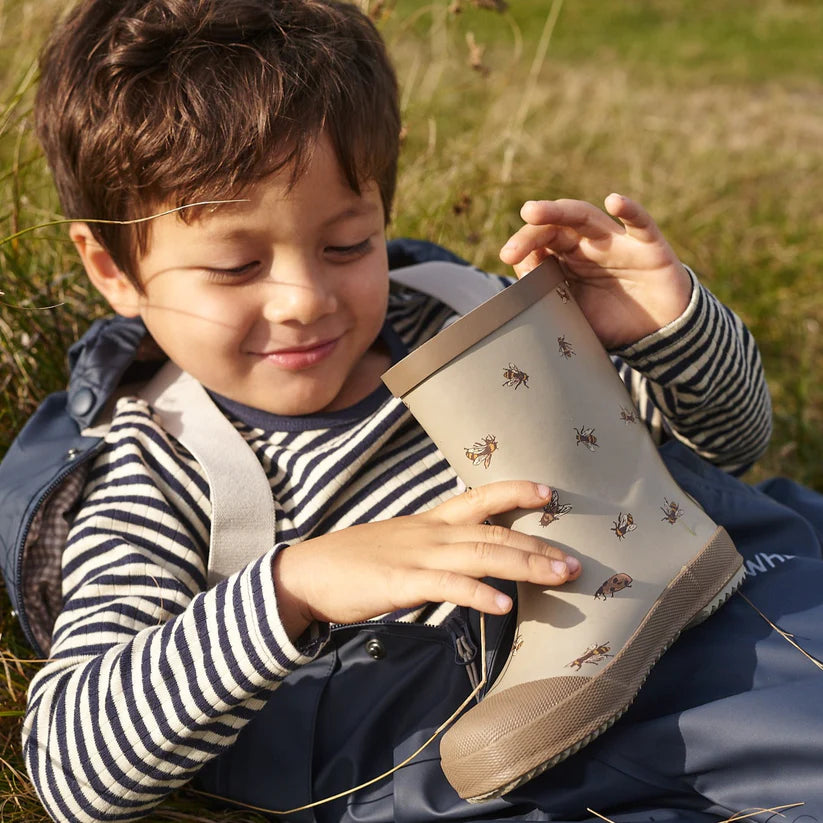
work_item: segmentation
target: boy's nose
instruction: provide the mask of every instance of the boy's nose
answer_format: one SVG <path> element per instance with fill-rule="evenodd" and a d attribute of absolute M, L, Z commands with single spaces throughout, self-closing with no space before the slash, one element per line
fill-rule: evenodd
<path fill-rule="evenodd" d="M 275 323 L 296 322 L 307 326 L 337 309 L 337 300 L 331 279 L 320 262 L 293 258 L 288 261 L 279 261 L 273 269 L 268 285 L 268 292 L 264 310 L 265 319 Z"/>

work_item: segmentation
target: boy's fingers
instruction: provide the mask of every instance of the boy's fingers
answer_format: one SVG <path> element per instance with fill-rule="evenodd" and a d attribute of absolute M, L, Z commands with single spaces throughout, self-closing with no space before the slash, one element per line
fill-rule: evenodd
<path fill-rule="evenodd" d="M 652 242 L 660 239 L 661 233 L 655 222 L 644 208 L 635 201 L 616 193 L 612 193 L 605 199 L 604 204 L 609 214 L 619 219 L 623 224 L 628 235 L 636 239 L 646 242 Z"/>
<path fill-rule="evenodd" d="M 450 571 L 434 570 L 422 570 L 413 574 L 406 574 L 396 583 L 400 588 L 395 590 L 399 596 L 398 601 L 410 606 L 425 602 L 441 603 L 447 602 L 492 614 L 505 614 L 512 608 L 511 598 L 487 584 L 474 578 Z"/>
<path fill-rule="evenodd" d="M 444 502 L 422 517 L 435 518 L 448 524 L 481 524 L 491 516 L 518 508 L 539 508 L 549 502 L 552 490 L 549 486 L 528 481 L 499 481 L 470 489 Z"/>
<path fill-rule="evenodd" d="M 526 223 L 533 225 L 550 225 L 570 227 L 583 236 L 593 240 L 600 239 L 620 232 L 620 227 L 601 209 L 585 201 L 567 199 L 553 200 L 529 201 L 521 209 L 521 216 Z"/>
<path fill-rule="evenodd" d="M 564 582 L 571 576 L 575 576 L 580 567 L 579 562 L 556 547 L 547 544 L 538 538 L 511 530 L 502 530 L 508 533 L 507 537 L 498 541 L 480 539 L 443 546 L 437 553 L 428 555 L 433 567 L 444 567 L 475 578 L 494 577 L 516 581 L 530 582 L 543 585 L 558 585 Z M 525 539 L 519 542 L 518 537 Z"/>
<path fill-rule="evenodd" d="M 512 602 L 508 596 L 486 583 L 474 577 L 449 570 L 434 569 L 416 571 L 410 574 L 405 574 L 396 583 L 394 587 L 399 603 L 405 603 L 410 606 L 423 602 L 447 602 L 492 614 L 504 614 L 510 610 Z M 543 585 L 558 585 L 568 580 L 568 574 L 556 575 L 551 579 L 535 581 Z"/>
<path fill-rule="evenodd" d="M 564 226 L 552 225 L 527 225 L 520 228 L 507 242 L 500 251 L 500 258 L 503 262 L 516 267 L 518 274 L 523 274 L 535 267 L 549 254 L 548 250 L 561 254 L 572 252 L 579 244 L 581 237 L 577 232 Z M 527 266 L 526 271 L 520 271 Z"/>

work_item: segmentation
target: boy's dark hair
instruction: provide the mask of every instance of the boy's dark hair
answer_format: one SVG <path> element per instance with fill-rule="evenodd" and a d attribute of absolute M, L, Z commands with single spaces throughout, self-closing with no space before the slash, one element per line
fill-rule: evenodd
<path fill-rule="evenodd" d="M 371 21 L 352 4 L 330 0 L 83 0 L 47 42 L 41 55 L 41 78 L 35 105 L 36 130 L 50 164 L 65 215 L 73 219 L 130 220 L 147 216 L 158 208 L 239 196 L 247 186 L 279 170 L 288 171 L 292 182 L 300 175 L 322 131 L 330 135 L 346 180 L 356 192 L 364 181 L 377 181 L 388 220 L 395 187 L 400 128 L 396 79 L 381 38 Z M 124 226 L 89 223 L 96 237 L 137 286 L 135 262 L 147 248 L 148 222 Z M 191 218 L 196 210 L 186 210 L 180 216 Z"/>

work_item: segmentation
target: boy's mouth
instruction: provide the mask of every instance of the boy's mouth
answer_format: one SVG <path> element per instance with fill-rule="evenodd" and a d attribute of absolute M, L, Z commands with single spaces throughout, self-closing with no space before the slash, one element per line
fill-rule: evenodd
<path fill-rule="evenodd" d="M 309 368 L 323 361 L 333 353 L 337 346 L 339 337 L 310 344 L 261 352 L 261 357 L 280 368 L 295 371 Z"/>

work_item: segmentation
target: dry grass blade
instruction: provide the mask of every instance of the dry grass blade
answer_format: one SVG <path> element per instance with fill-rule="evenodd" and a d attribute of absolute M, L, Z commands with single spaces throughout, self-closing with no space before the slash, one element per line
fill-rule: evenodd
<path fill-rule="evenodd" d="M 243 199 L 226 199 L 224 200 L 209 200 L 186 204 L 143 217 L 124 220 L 118 220 L 98 218 L 84 218 L 80 217 L 56 219 L 35 225 L 28 226 L 0 239 L 0 245 L 12 242 L 27 234 L 40 229 L 70 224 L 75 222 L 114 225 L 127 225 L 138 224 L 154 220 L 161 217 L 181 212 L 189 209 L 234 203 L 249 202 Z"/>
<path fill-rule="evenodd" d="M 749 810 L 750 809 L 743 810 L 733 816 L 718 822 L 719 823 L 735 823 L 738 821 L 750 818 L 756 815 L 767 813 L 777 814 L 782 817 L 782 811 L 787 809 L 799 807 L 805 805 L 803 802 L 789 804 L 776 806 L 775 807 Z M 590 808 L 586 808 L 588 812 L 609 823 L 614 823 L 611 819 Z"/>
<path fill-rule="evenodd" d="M 737 592 L 738 596 L 742 598 L 752 609 L 758 613 L 769 626 L 815 665 L 819 669 L 823 670 L 823 661 L 820 661 L 797 643 L 790 634 L 784 631 L 766 616 L 750 599 L 740 592 Z"/>
<path fill-rule="evenodd" d="M 787 809 L 800 807 L 806 805 L 802 802 L 781 805 L 769 808 L 752 809 L 752 810 L 747 809 L 719 823 L 734 823 L 737 821 L 747 819 L 760 814 L 775 813 L 782 817 L 782 812 Z"/>

